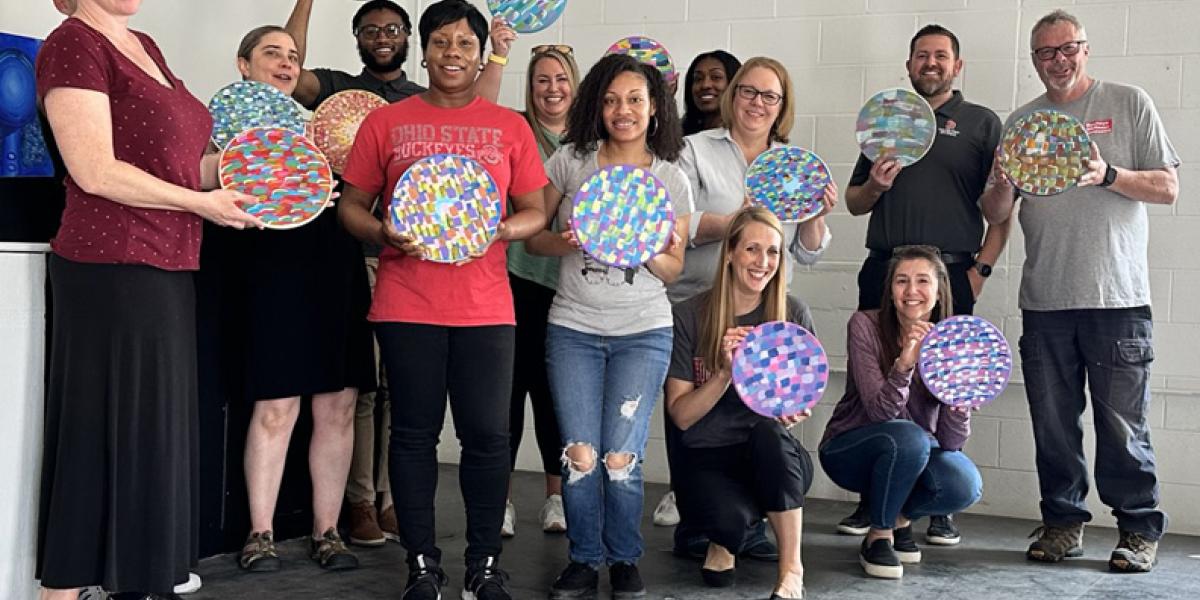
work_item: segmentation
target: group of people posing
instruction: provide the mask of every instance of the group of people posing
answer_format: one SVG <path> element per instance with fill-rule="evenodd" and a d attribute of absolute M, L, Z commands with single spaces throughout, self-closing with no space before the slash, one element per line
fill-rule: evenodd
<path fill-rule="evenodd" d="M 218 187 L 210 116 L 169 68 L 151 37 L 127 28 L 138 0 L 54 0 L 68 18 L 48 36 L 37 62 L 38 95 L 67 166 L 67 204 L 50 259 L 53 310 L 38 565 L 44 599 L 74 599 L 80 587 L 99 584 L 118 598 L 171 598 L 196 561 L 197 389 L 213 384 L 197 371 L 196 297 L 215 302 L 235 339 L 222 345 L 223 364 L 238 376 L 229 394 L 254 403 L 244 460 L 252 527 L 238 561 L 247 572 L 279 569 L 272 522 L 290 436 L 305 397 L 311 398 L 312 560 L 330 570 L 359 564 L 337 527 L 344 497 L 351 507 L 350 543 L 373 546 L 395 537 L 407 551 L 406 600 L 437 600 L 448 583 L 434 527 L 438 442 L 448 404 L 462 450 L 458 478 L 466 510 L 465 600 L 511 599 L 499 556 L 516 518 L 507 492 L 529 397 L 546 481 L 542 527 L 569 537 L 568 563 L 548 591 L 552 599 L 594 598 L 605 567 L 616 600 L 641 598 L 643 462 L 654 404 L 663 397 L 672 488 L 678 507 L 677 550 L 702 557 L 701 579 L 718 588 L 735 582 L 737 556 L 752 550 L 779 560 L 771 599 L 803 598 L 802 507 L 815 470 L 810 454 L 788 430 L 810 414 L 774 420 L 747 410 L 731 385 L 731 352 L 754 324 L 784 319 L 814 330 L 809 307 L 789 292 L 792 263 L 814 264 L 831 242 L 825 218 L 843 196 L 831 182 L 818 217 L 790 225 L 746 201 L 743 174 L 758 154 L 789 142 L 797 94 L 784 64 L 762 56 L 743 62 L 720 49 L 695 58 L 683 78 L 684 116 L 677 115 L 674 80 L 626 55 L 605 56 L 581 74 L 569 44 L 535 45 L 528 61 L 523 112 L 494 104 L 516 32 L 462 0 L 441 0 L 426 7 L 416 27 L 428 89 L 410 81 L 402 68 L 413 28 L 406 10 L 388 0 L 369 0 L 353 15 L 352 28 L 365 69 L 358 75 L 303 67 L 311 0 L 297 0 L 286 27 L 254 28 L 236 51 L 241 78 L 272 84 L 310 109 L 345 88 L 373 91 L 389 101 L 364 120 L 343 173 L 337 207 L 296 231 L 268 231 L 238 205 L 253 199 Z M 1078 186 L 1051 198 L 1019 195 L 992 162 L 1003 126 L 995 114 L 952 88 L 962 66 L 958 38 L 931 24 L 913 35 L 906 67 L 913 87 L 937 113 L 937 137 L 928 155 L 910 167 L 860 157 L 843 197 L 851 214 L 870 214 L 857 308 L 847 325 L 847 385 L 815 451 L 831 480 L 861 495 L 860 509 L 841 526 L 865 535 L 858 559 L 870 576 L 896 578 L 921 557 L 912 522 L 928 515 L 941 520 L 929 537 L 953 544 L 960 538 L 949 517 L 980 500 L 980 472 L 961 450 L 970 433 L 970 412 L 939 404 L 914 373 L 920 339 L 943 317 L 970 312 L 1005 244 L 1018 197 L 1026 247 L 1020 299 L 1024 320 L 1020 349 L 1035 436 L 1043 521 L 1026 556 L 1050 563 L 1081 554 L 1088 487 L 1080 418 L 1089 384 L 1097 436 L 1096 486 L 1117 517 L 1121 538 L 1108 564 L 1119 571 L 1149 571 L 1164 527 L 1146 418 L 1152 352 L 1145 204 L 1175 201 L 1178 160 L 1149 97 L 1137 87 L 1092 79 L 1086 69 L 1090 46 L 1077 18 L 1055 10 L 1033 26 L 1030 56 L 1047 92 L 1011 115 L 1049 107 L 1076 115 L 1092 133 L 1093 151 Z M 435 144 L 480 161 L 498 185 L 505 212 L 494 243 L 480 256 L 453 266 L 424 260 L 422 249 L 393 228 L 385 210 L 398 177 Z M 672 244 L 639 268 L 610 268 L 583 253 L 569 226 L 573 194 L 596 169 L 619 163 L 646 168 L 666 185 L 677 217 Z M 388 405 L 390 432 L 374 432 L 375 403 Z M 269 306 L 269 320 L 245 309 Z"/>

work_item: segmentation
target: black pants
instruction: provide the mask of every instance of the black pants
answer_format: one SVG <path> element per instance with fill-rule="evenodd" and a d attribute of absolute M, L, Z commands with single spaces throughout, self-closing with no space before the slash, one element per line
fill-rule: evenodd
<path fill-rule="evenodd" d="M 533 411 L 535 433 L 544 473 L 557 475 L 561 473 L 560 456 L 563 445 L 546 374 L 545 345 L 548 313 L 555 294 L 554 290 L 511 274 L 509 279 L 514 301 L 517 325 L 515 336 L 515 348 L 510 415 L 510 460 L 515 465 L 524 427 L 524 406 L 526 395 L 529 396 Z"/>
<path fill-rule="evenodd" d="M 813 478 L 813 464 L 808 453 L 786 428 L 774 421 L 764 420 L 752 429 L 748 440 L 742 444 L 712 448 L 690 448 L 682 445 L 676 448 L 677 465 L 688 474 L 676 482 L 677 501 L 693 518 L 695 529 L 734 554 L 741 552 L 747 528 L 761 520 L 767 512 L 778 512 L 801 508 Z"/>
<path fill-rule="evenodd" d="M 448 396 L 457 436 L 462 448 L 459 471 L 460 487 L 467 513 L 466 556 L 468 562 L 501 553 L 500 529 L 503 517 L 509 472 L 509 404 L 504 397 L 511 386 L 514 339 L 513 326 L 453 327 L 402 323 L 382 323 L 375 326 L 392 397 L 389 475 L 391 479 L 402 546 L 408 551 L 410 566 L 418 553 L 441 562 L 440 550 L 436 546 L 434 505 L 438 475 L 437 448 Z"/>
<path fill-rule="evenodd" d="M 858 310 L 867 310 L 880 308 L 884 286 L 887 285 L 886 279 L 889 259 L 867 257 L 858 273 L 858 283 L 859 295 Z M 967 273 L 971 266 L 969 262 L 946 264 L 950 281 L 953 300 L 953 315 L 973 315 L 975 300 Z"/>

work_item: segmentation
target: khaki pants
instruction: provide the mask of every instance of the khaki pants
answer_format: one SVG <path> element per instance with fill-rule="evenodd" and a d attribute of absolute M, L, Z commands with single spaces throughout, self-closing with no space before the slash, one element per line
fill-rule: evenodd
<path fill-rule="evenodd" d="M 346 490 L 347 501 L 351 504 L 375 503 L 377 494 L 383 494 L 381 508 L 386 508 L 392 504 L 388 467 L 388 451 L 390 432 L 390 403 L 382 365 L 379 361 L 379 349 L 377 341 L 374 347 L 374 357 L 379 367 L 379 379 L 378 392 L 365 393 L 358 396 L 356 405 L 354 427 L 354 448 Z M 378 257 L 365 257 L 369 283 L 373 293 L 376 280 Z M 382 426 L 376 429 L 375 408 L 377 399 L 382 399 Z"/>

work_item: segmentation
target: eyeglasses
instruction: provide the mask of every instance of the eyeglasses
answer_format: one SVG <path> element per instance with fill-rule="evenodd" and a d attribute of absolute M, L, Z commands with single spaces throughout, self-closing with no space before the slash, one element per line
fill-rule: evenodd
<path fill-rule="evenodd" d="M 544 44 L 542 45 L 538 45 L 531 48 L 531 55 L 541 54 L 552 51 L 568 56 L 573 54 L 573 49 L 570 45 L 560 44 Z"/>
<path fill-rule="evenodd" d="M 393 23 L 381 27 L 374 25 L 369 25 L 358 28 L 354 33 L 358 37 L 369 39 L 378 39 L 381 33 L 388 39 L 395 39 L 399 37 L 402 32 L 407 35 L 410 33 L 409 29 Z"/>
<path fill-rule="evenodd" d="M 1064 57 L 1074 56 L 1079 53 L 1082 48 L 1088 42 L 1085 40 L 1076 40 L 1057 46 L 1049 46 L 1035 49 L 1031 53 L 1038 59 L 1044 61 L 1053 60 L 1057 54 L 1061 52 Z"/>
<path fill-rule="evenodd" d="M 753 101 L 756 97 L 761 98 L 764 105 L 773 106 L 779 104 L 783 97 L 781 94 L 771 91 L 763 91 L 747 85 L 736 85 L 735 90 L 739 97 L 748 101 Z"/>

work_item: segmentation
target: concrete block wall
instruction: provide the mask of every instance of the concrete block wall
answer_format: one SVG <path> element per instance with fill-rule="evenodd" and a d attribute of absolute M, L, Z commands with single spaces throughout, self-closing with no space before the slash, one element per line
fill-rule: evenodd
<path fill-rule="evenodd" d="M 544 43 L 571 43 L 582 68 L 590 66 L 614 40 L 629 34 L 648 35 L 666 44 L 682 70 L 698 52 L 722 47 L 742 58 L 768 54 L 786 63 L 796 84 L 798 112 L 791 142 L 815 150 L 829 163 L 844 190 L 858 152 L 853 137 L 854 118 L 862 101 L 881 88 L 908 85 L 903 64 L 912 32 L 932 21 L 949 27 L 960 36 L 965 66 L 959 84 L 967 97 L 1005 115 L 1043 90 L 1028 57 L 1029 31 L 1036 19 L 1057 6 L 1075 13 L 1087 26 L 1092 56 L 1088 67 L 1094 75 L 1141 85 L 1152 95 L 1182 158 L 1180 200 L 1172 207 L 1151 207 L 1150 261 L 1157 357 L 1153 370 L 1152 435 L 1158 454 L 1164 507 L 1172 516 L 1172 531 L 1200 534 L 1200 472 L 1191 460 L 1200 443 L 1200 355 L 1193 344 L 1200 338 L 1200 235 L 1200 64 L 1200 38 L 1194 32 L 1200 17 L 1200 0 L 1144 1 L 1074 0 L 572 0 L 563 18 L 549 29 L 517 40 L 500 99 L 505 106 L 522 107 L 525 63 L 532 46 Z M 215 0 L 208 2 L 146 2 L 132 24 L 156 37 L 171 66 L 202 100 L 236 77 L 233 56 L 239 38 L 254 25 L 284 22 L 292 3 Z M 967 450 L 984 471 L 986 494 L 972 511 L 1037 518 L 1037 484 L 1033 466 L 1031 434 L 1019 368 L 1015 380 L 1001 399 L 978 414 Z M 821 264 L 798 271 L 792 289 L 812 306 L 821 338 L 839 369 L 844 365 L 845 324 L 856 303 L 855 274 L 862 259 L 866 220 L 839 210 L 828 218 L 835 240 Z M 348 27 L 355 3 L 315 2 L 307 63 L 358 72 L 360 65 Z M 1019 226 L 979 301 L 978 313 L 1001 326 L 1014 346 L 1022 331 L 1016 297 L 1024 251 Z M 0 20 L 6 31 L 43 38 L 61 19 L 48 3 L 0 0 Z M 833 376 L 829 396 L 797 433 L 812 450 L 845 383 L 841 372 Z M 646 458 L 647 480 L 665 481 L 666 471 L 658 412 Z M 532 431 L 527 431 L 518 467 L 539 469 Z M 832 498 L 849 497 L 821 475 L 814 486 L 813 496 Z M 414 80 L 425 80 L 419 63 L 419 41 L 414 36 L 408 68 Z M 458 460 L 452 428 L 443 433 L 442 460 Z M 416 19 L 429 0 L 400 0 Z M 1093 502 L 1099 523 L 1112 523 L 1101 505 Z M 485 0 L 472 0 L 485 11 Z"/>

